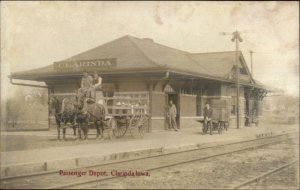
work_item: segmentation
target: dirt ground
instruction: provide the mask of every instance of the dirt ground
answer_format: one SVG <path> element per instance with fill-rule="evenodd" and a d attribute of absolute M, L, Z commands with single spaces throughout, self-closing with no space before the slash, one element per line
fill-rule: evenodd
<path fill-rule="evenodd" d="M 88 140 L 80 140 L 76 141 L 74 136 L 70 134 L 66 135 L 66 140 L 57 140 L 57 133 L 56 135 L 54 131 L 48 132 L 54 134 L 52 135 L 46 135 L 48 136 L 40 135 L 42 136 L 34 135 L 15 135 L 14 132 L 9 132 L 12 134 L 5 135 L 1 135 L 1 151 L 12 151 L 27 150 L 41 148 L 55 147 L 68 146 L 72 146 L 88 144 L 103 143 L 107 143 L 111 142 L 108 138 L 108 137 L 107 133 L 106 135 L 105 133 L 104 140 L 96 140 L 96 130 L 91 128 L 89 138 Z M 114 142 L 119 141 L 138 140 L 133 138 L 129 135 L 127 135 L 122 138 L 118 139 L 114 139 Z M 69 129 L 69 133 L 72 133 L 73 129 Z"/>
<path fill-rule="evenodd" d="M 108 137 L 107 133 L 104 134 L 105 140 L 100 141 L 95 139 L 96 129 L 90 129 L 89 136 L 89 140 L 85 141 L 74 141 L 73 129 L 67 129 L 67 137 L 66 135 L 67 141 L 57 141 L 57 131 L 53 129 L 53 130 L 49 131 L 37 132 L 32 132 L 28 131 L 21 134 L 18 132 L 5 132 L 5 134 L 1 133 L 1 140 L 0 138 L 1 146 L 1 151 L 12 151 L 27 150 L 39 148 L 57 147 L 66 146 L 73 146 L 87 144 L 104 143 L 108 143 L 112 142 L 106 137 Z M 267 117 L 261 118 L 261 123 L 260 121 L 259 127 L 263 127 L 268 125 L 276 127 L 282 125 L 279 123 L 273 123 L 278 120 L 278 116 L 274 117 Z M 135 138 L 132 138 L 128 131 L 124 137 L 117 139 L 113 139 L 114 142 L 132 141 L 139 140 Z M 199 133 L 200 135 L 201 128 L 200 124 L 197 122 L 191 124 L 190 128 L 199 128 Z M 37 133 L 43 134 L 38 136 Z M 293 125 L 286 125 L 291 127 Z M 62 131 L 61 136 L 62 138 Z M 251 126 L 254 127 L 256 126 Z"/>
<path fill-rule="evenodd" d="M 285 143 L 239 153 L 233 153 L 233 154 L 210 159 L 211 160 L 200 161 L 157 171 L 151 171 L 151 177 L 129 177 L 121 179 L 119 178 L 112 183 L 108 184 L 100 184 L 90 188 L 114 188 L 137 189 L 216 189 L 228 189 L 244 181 L 257 176 L 288 163 L 297 158 L 299 154 L 298 149 L 299 145 L 295 142 L 293 143 Z M 257 184 L 249 189 L 264 189 L 269 187 L 269 189 L 299 189 L 299 168 L 297 164 L 295 166 L 287 170 L 287 173 L 284 178 L 279 177 L 269 180 L 267 184 Z"/>
<path fill-rule="evenodd" d="M 270 175 L 270 176 L 267 177 L 262 179 L 257 182 L 253 183 L 248 186 L 244 187 L 247 189 L 258 189 L 260 188 L 273 190 L 274 189 L 296 189 L 296 187 L 300 188 L 299 185 L 299 167 L 297 167 L 297 164 L 296 164 L 283 170 Z"/>

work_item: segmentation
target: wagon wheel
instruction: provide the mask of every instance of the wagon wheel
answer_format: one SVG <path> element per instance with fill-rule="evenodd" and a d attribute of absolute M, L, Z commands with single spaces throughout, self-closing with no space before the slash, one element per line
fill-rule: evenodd
<path fill-rule="evenodd" d="M 147 123 L 148 119 L 147 121 L 147 116 L 143 115 L 134 115 L 131 119 L 129 125 L 130 133 L 133 137 L 140 136 L 138 137 L 143 137 L 145 131 L 145 127 Z"/>
<path fill-rule="evenodd" d="M 148 125 L 148 117 L 144 115 L 140 118 L 140 122 L 138 126 L 138 135 L 141 137 L 143 137 Z"/>
<path fill-rule="evenodd" d="M 129 127 L 131 136 L 136 137 L 138 134 L 138 125 L 137 127 L 140 117 L 142 116 L 138 115 L 133 115 L 131 119 L 130 118 Z"/>
<path fill-rule="evenodd" d="M 118 121 L 114 118 L 113 117 L 110 121 L 110 123 L 114 123 L 113 126 L 114 124 L 114 128 L 110 128 L 113 130 L 113 135 L 117 138 L 123 137 L 125 134 L 127 130 L 127 126 L 125 125 L 123 125 L 117 122 Z"/>

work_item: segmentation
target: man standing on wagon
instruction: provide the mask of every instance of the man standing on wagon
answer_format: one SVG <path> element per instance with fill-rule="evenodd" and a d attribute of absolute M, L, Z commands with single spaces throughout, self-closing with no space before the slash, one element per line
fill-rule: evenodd
<path fill-rule="evenodd" d="M 102 78 L 103 77 L 99 76 L 97 72 L 94 72 L 93 77 L 93 85 L 92 89 L 93 95 L 94 98 L 97 103 L 103 105 L 105 109 L 105 113 L 107 114 L 109 113 L 107 108 L 106 101 L 105 101 L 103 93 Z"/>
<path fill-rule="evenodd" d="M 96 99 L 97 96 L 97 101 L 98 99 L 101 103 L 99 104 L 103 104 L 103 99 L 102 86 L 102 79 L 98 74 L 97 72 L 94 72 L 93 77 L 93 88 L 92 86 L 93 91 L 92 89 L 93 94 L 92 96 Z M 96 91 L 97 91 L 97 95 L 96 96 Z"/>
<path fill-rule="evenodd" d="M 91 96 L 91 90 L 93 82 L 93 78 L 86 72 L 85 73 L 84 71 L 83 76 L 81 80 L 81 88 L 79 90 L 86 95 L 86 98 L 90 98 Z"/>
<path fill-rule="evenodd" d="M 169 116 L 169 129 L 170 131 L 172 127 L 175 131 L 178 131 L 176 121 L 177 110 L 175 105 L 173 104 L 172 100 L 170 100 L 170 104 L 168 116 Z"/>

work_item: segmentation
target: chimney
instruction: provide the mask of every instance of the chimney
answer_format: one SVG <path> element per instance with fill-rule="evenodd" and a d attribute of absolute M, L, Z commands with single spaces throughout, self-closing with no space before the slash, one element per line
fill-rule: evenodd
<path fill-rule="evenodd" d="M 144 41 L 153 43 L 154 42 L 153 39 L 149 38 L 143 38 Z"/>

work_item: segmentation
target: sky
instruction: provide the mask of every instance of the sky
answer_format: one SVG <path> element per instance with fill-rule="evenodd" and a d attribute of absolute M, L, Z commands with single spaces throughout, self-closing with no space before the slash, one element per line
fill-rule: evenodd
<path fill-rule="evenodd" d="M 250 50 L 254 51 L 253 56 L 253 77 L 268 86 L 283 89 L 288 94 L 299 97 L 299 2 L 202 2 L 182 2 L 178 1 L 174 2 L 166 1 L 159 2 L 151 1 L 139 2 L 77 1 L 48 1 L 20 2 L 22 1 L 8 2 L 1 2 L 1 99 L 11 96 L 15 92 L 16 86 L 10 85 L 7 77 L 11 72 L 22 71 L 49 65 L 56 61 L 62 60 L 125 35 L 130 35 L 142 38 L 152 38 L 155 42 L 193 53 L 227 51 L 235 51 L 235 43 L 231 42 L 231 35 L 221 35 L 222 31 L 230 34 L 236 30 L 240 31 L 243 41 L 239 46 L 250 68 Z"/>

